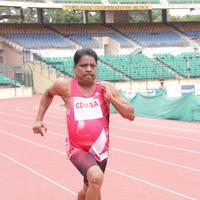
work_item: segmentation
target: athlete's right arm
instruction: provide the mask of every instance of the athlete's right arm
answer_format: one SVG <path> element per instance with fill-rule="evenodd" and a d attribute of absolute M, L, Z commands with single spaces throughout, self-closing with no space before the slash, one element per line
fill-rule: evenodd
<path fill-rule="evenodd" d="M 55 95 L 57 95 L 63 97 L 63 95 L 69 93 L 65 90 L 68 88 L 68 81 L 62 78 L 56 80 L 43 94 L 41 98 L 38 110 L 35 121 L 32 128 L 34 134 L 41 134 L 41 136 L 44 136 L 44 134 L 47 130 L 47 128 L 45 124 L 43 123 L 43 119 L 46 112 L 52 102 L 53 99 Z"/>

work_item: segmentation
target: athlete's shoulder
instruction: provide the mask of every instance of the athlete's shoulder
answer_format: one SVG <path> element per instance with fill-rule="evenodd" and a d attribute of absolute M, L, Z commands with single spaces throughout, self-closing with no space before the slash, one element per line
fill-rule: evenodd
<path fill-rule="evenodd" d="M 62 77 L 57 79 L 56 79 L 52 85 L 49 89 L 49 92 L 56 95 L 59 95 L 63 96 L 61 95 L 68 93 L 70 86 L 70 79 L 67 79 Z"/>
<path fill-rule="evenodd" d="M 70 81 L 71 80 L 63 77 L 60 77 L 56 79 L 54 83 L 57 84 L 61 84 L 59 85 L 66 84 L 64 85 L 69 84 Z"/>
<path fill-rule="evenodd" d="M 115 88 L 115 87 L 112 83 L 107 81 L 102 81 L 100 80 L 96 82 L 98 83 L 96 84 L 106 86 L 110 88 L 111 90 Z"/>

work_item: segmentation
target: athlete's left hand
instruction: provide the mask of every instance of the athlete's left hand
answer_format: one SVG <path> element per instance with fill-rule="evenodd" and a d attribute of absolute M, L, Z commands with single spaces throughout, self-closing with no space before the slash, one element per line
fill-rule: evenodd
<path fill-rule="evenodd" d="M 104 92 L 104 94 L 105 98 L 109 100 L 110 101 L 111 100 L 113 96 L 112 95 L 111 87 L 110 86 L 107 82 L 103 81 L 98 82 L 96 83 L 101 86 L 103 88 Z"/>

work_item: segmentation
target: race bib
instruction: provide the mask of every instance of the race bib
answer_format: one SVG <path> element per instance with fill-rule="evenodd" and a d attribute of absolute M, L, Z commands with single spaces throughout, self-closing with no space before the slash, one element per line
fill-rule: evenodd
<path fill-rule="evenodd" d="M 101 109 L 99 99 L 95 99 L 91 97 L 89 98 L 78 97 L 74 97 L 74 111 L 75 121 L 83 120 L 87 120 L 103 118 L 102 110 Z"/>

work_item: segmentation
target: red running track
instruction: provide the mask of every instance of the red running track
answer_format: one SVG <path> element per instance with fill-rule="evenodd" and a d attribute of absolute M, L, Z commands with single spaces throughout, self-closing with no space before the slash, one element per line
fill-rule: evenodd
<path fill-rule="evenodd" d="M 111 116 L 111 136 L 110 155 L 106 172 L 105 179 L 102 190 L 103 194 L 103 200 L 200 200 L 200 124 L 168 120 L 164 120 L 136 117 L 135 121 L 131 122 L 124 119 L 120 116 L 116 114 Z M 29 98 L 20 98 L 16 99 L 0 100 L 0 191 L 0 199 L 5 200 L 76 200 L 76 194 L 82 186 L 82 180 L 81 176 L 66 157 L 65 140 L 66 131 L 65 116 L 65 110 L 60 99 L 56 97 L 46 114 L 45 119 L 48 129 L 48 133 L 43 137 L 32 133 L 31 127 L 35 117 L 37 108 L 40 100 L 40 96 L 36 96 Z"/>

